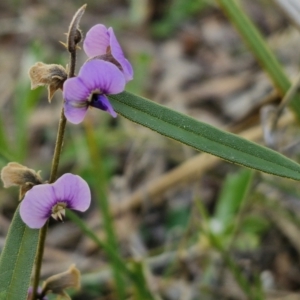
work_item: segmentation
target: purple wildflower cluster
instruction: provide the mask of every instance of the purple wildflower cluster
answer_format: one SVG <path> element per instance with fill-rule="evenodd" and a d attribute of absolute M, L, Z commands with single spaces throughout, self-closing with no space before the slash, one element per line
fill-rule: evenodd
<path fill-rule="evenodd" d="M 127 82 L 133 79 L 133 70 L 131 65 L 125 57 L 112 28 L 107 29 L 104 25 L 98 24 L 90 29 L 87 33 L 83 45 L 84 50 L 88 57 L 88 59 L 81 68 L 77 77 L 70 78 L 65 81 L 63 85 L 64 107 L 64 112 L 68 121 L 75 124 L 82 122 L 89 107 L 94 107 L 108 112 L 111 116 L 116 117 L 117 115 L 109 101 L 106 95 L 119 93 L 123 91 Z M 88 210 L 91 200 L 90 190 L 86 182 L 78 176 L 70 174 L 65 174 L 52 184 L 42 184 L 34 185 L 25 195 L 20 207 L 20 214 L 23 221 L 31 228 L 41 228 L 51 216 L 57 220 L 63 220 L 66 208 L 82 211 Z"/>
<path fill-rule="evenodd" d="M 75 124 L 82 122 L 89 106 L 94 107 L 106 111 L 114 117 L 118 116 L 117 115 L 106 96 L 108 94 L 117 94 L 123 91 L 127 82 L 133 79 L 133 70 L 131 65 L 124 55 L 121 47 L 117 40 L 112 28 L 107 29 L 104 25 L 98 24 L 91 28 L 87 33 L 83 44 L 83 48 L 89 59 L 81 68 L 77 77 L 71 78 L 65 81 L 63 88 L 63 94 L 65 101 L 64 110 L 65 108 L 65 115 L 68 121 Z"/>
<path fill-rule="evenodd" d="M 42 287 L 38 287 L 43 250 L 49 218 L 51 217 L 58 221 L 63 221 L 67 208 L 83 212 L 87 210 L 91 203 L 91 192 L 87 182 L 79 176 L 68 173 L 63 175 L 54 182 L 58 171 L 59 160 L 63 146 L 66 121 L 77 124 L 83 121 L 89 107 L 94 107 L 106 111 L 113 117 L 118 116 L 108 99 L 107 95 L 121 93 L 124 89 L 127 82 L 133 79 L 133 70 L 131 64 L 125 57 L 121 47 L 117 40 L 112 28 L 107 29 L 104 25 L 98 24 L 89 30 L 83 43 L 83 48 L 88 58 L 81 68 L 76 76 L 75 72 L 76 58 L 76 51 L 80 49 L 78 45 L 82 40 L 82 33 L 78 25 L 86 7 L 85 3 L 75 14 L 71 21 L 67 35 L 66 43 L 61 42 L 70 54 L 69 69 L 57 64 L 46 64 L 42 62 L 37 62 L 30 68 L 28 73 L 31 80 L 31 88 L 34 89 L 40 86 L 46 86 L 48 90 L 48 99 L 50 103 L 55 92 L 60 89 L 63 91 L 64 105 L 62 110 L 66 118 L 60 119 L 51 169 L 50 183 L 43 181 L 40 172 L 22 165 L 16 162 L 11 162 L 1 169 L 0 177 L 5 187 L 18 186 L 20 203 L 18 211 L 22 220 L 29 228 L 36 229 L 42 228 L 35 259 L 36 263 L 33 282 L 33 286 L 27 289 L 27 300 L 47 300 L 50 293 L 66 299 L 70 299 L 65 290 L 69 288 L 80 289 L 80 271 L 72 264 L 67 271 L 52 275 L 44 281 Z M 24 260 L 26 254 L 30 254 L 32 259 L 28 262 L 28 268 L 34 264 L 32 255 L 27 251 L 19 251 L 21 256 L 13 258 L 12 263 L 15 265 Z M 17 282 L 29 285 L 29 278 L 19 278 Z M 6 288 L 10 285 L 11 275 L 7 274 L 5 281 Z M 16 230 L 21 232 L 23 228 L 14 223 L 12 232 Z M 5 259 L 10 255 L 4 254 Z M 20 272 L 15 276 L 22 276 Z M 15 246 L 9 243 L 9 247 Z"/>

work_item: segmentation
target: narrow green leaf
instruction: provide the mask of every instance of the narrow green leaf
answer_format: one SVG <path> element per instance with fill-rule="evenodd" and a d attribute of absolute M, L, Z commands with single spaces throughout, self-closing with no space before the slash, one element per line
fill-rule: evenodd
<path fill-rule="evenodd" d="M 1 115 L 0 122 L 0 148 L 3 149 L 8 149 L 8 145 L 7 136 L 5 130 L 5 128 L 2 116 Z"/>
<path fill-rule="evenodd" d="M 30 283 L 30 279 L 35 257 L 38 242 L 39 230 L 28 228 L 23 222 L 19 216 L 19 207 L 16 211 L 7 236 L 5 246 L 0 257 L 0 300 L 26 300 L 27 296 L 27 291 Z"/>
<path fill-rule="evenodd" d="M 85 123 L 86 135 L 88 150 L 89 155 L 92 168 L 91 169 L 91 174 L 93 179 L 95 180 L 94 185 L 96 188 L 96 202 L 99 208 L 103 218 L 103 223 L 104 229 L 106 233 L 106 239 L 108 243 L 111 247 L 115 255 L 109 252 L 109 256 L 113 270 L 114 278 L 115 278 L 117 294 L 119 299 L 123 299 L 126 298 L 126 283 L 119 268 L 119 264 L 115 257 L 115 256 L 120 257 L 119 248 L 114 226 L 114 220 L 110 214 L 109 203 L 106 194 L 106 185 L 107 181 L 105 171 L 103 164 L 104 159 L 101 159 L 101 152 L 97 144 L 97 140 L 95 134 L 94 128 L 87 123 Z"/>
<path fill-rule="evenodd" d="M 221 192 L 216 205 L 214 216 L 219 222 L 221 222 L 222 227 L 226 227 L 232 221 L 234 217 L 237 213 L 242 205 L 243 201 L 248 193 L 249 187 L 252 181 L 252 174 L 254 173 L 248 170 L 244 169 L 235 174 L 231 174 L 227 176 L 222 188 Z"/>
<path fill-rule="evenodd" d="M 5 129 L 5 124 L 4 124 L 2 116 L 0 118 L 0 160 L 6 161 L 5 162 L 5 164 L 10 161 L 11 161 L 15 160 L 13 159 L 14 155 L 12 150 L 8 141 L 8 135 Z"/>
<path fill-rule="evenodd" d="M 131 264 L 131 268 L 133 273 L 136 277 L 140 279 L 140 283 L 138 287 L 138 289 L 136 285 L 135 288 L 136 294 L 134 298 L 138 300 L 154 300 L 154 297 L 148 289 L 148 285 L 146 277 L 147 269 L 142 260 L 138 260 L 140 261 L 132 261 Z"/>
<path fill-rule="evenodd" d="M 281 95 L 283 95 L 287 92 L 291 85 L 291 83 L 289 80 L 282 67 L 258 30 L 253 23 L 244 12 L 242 8 L 238 4 L 236 0 L 217 0 L 221 8 L 240 33 L 252 52 L 263 68 L 268 74 Z M 296 114 L 298 119 L 300 119 L 300 96 L 298 92 L 294 97 L 290 103 L 290 106 Z"/>
<path fill-rule="evenodd" d="M 207 234 L 210 242 L 214 247 L 215 249 L 219 251 L 226 265 L 231 272 L 239 286 L 244 292 L 246 296 L 246 299 L 249 299 L 262 300 L 263 298 L 256 296 L 257 290 L 256 286 L 249 282 L 248 277 L 247 279 L 241 268 L 229 254 L 222 244 L 219 238 L 211 232 Z"/>
<path fill-rule="evenodd" d="M 111 95 L 109 98 L 115 110 L 120 114 L 132 121 L 149 128 L 163 135 L 195 148 L 195 149 L 206 152 L 237 164 L 261 171 L 279 176 L 300 180 L 300 165 L 277 152 L 254 143 L 233 134 L 218 129 L 210 125 L 197 121 L 197 120 L 146 99 L 127 92 L 116 95 Z"/>
<path fill-rule="evenodd" d="M 144 279 L 138 276 L 127 266 L 126 261 L 121 258 L 112 247 L 111 245 L 99 239 L 99 237 L 95 234 L 93 230 L 90 229 L 80 217 L 70 210 L 67 210 L 67 217 L 73 221 L 80 228 L 84 234 L 96 243 L 99 247 L 101 249 L 107 254 L 114 258 L 115 263 L 118 264 L 118 270 L 124 275 L 128 276 L 134 284 L 137 290 L 138 288 L 140 294 L 145 294 L 148 289 L 148 287 L 144 285 Z M 146 294 L 151 295 L 150 290 Z M 149 298 L 144 298 L 147 299 Z"/>

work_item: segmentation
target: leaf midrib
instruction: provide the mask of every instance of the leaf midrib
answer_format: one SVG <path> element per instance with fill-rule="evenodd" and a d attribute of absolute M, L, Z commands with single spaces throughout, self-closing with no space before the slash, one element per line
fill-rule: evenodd
<path fill-rule="evenodd" d="M 216 143 L 223 146 L 243 154 L 243 153 L 263 162 L 267 161 L 274 166 L 279 165 L 283 168 L 289 171 L 291 170 L 295 172 L 300 175 L 299 171 L 292 165 L 288 167 L 284 165 L 280 162 L 275 164 L 272 160 L 268 160 L 267 158 L 261 158 L 252 154 L 252 153 L 247 151 L 243 151 L 230 145 L 226 143 L 217 142 L 215 139 L 211 139 L 206 135 L 201 135 L 201 138 L 206 139 L 212 143 Z M 188 132 L 193 135 L 199 137 L 195 131 L 191 131 L 189 127 L 185 128 L 180 127 L 183 125 L 177 127 L 175 123 L 165 121 L 164 119 L 159 117 L 153 113 L 143 110 L 139 107 L 134 105 L 130 105 L 127 103 L 119 100 L 117 95 L 110 95 L 110 97 L 121 103 L 121 104 L 136 110 L 137 112 L 141 112 L 154 118 L 162 122 Z M 155 129 L 151 128 L 153 130 L 167 137 L 172 138 L 185 144 L 186 145 L 191 146 L 185 142 L 178 139 L 174 137 L 174 133 L 172 137 L 165 134 Z M 221 130 L 214 127 L 208 124 L 203 124 L 208 127 L 212 130 L 221 132 Z M 212 154 L 217 156 L 227 161 L 231 161 L 217 153 Z M 194 119 L 189 116 L 183 115 L 186 118 L 188 118 L 194 122 L 200 122 Z M 251 168 L 251 166 L 243 163 L 235 161 L 239 165 L 246 166 Z M 238 138 L 251 144 L 252 142 L 245 139 L 237 135 Z M 165 107 L 153 102 L 154 105 L 160 107 L 164 110 L 166 109 Z M 130 119 L 121 112 L 117 112 L 124 117 Z M 129 93 L 125 92 L 125 97 L 130 97 Z M 181 115 L 181 112 L 174 111 L 175 114 Z M 149 126 L 141 124 L 137 121 L 133 121 L 135 122 L 149 128 Z M 235 136 L 235 135 L 226 131 L 226 134 L 230 135 Z M 263 146 L 253 143 L 255 146 L 261 147 Z M 273 174 L 273 173 L 269 171 L 265 171 L 266 173 Z M 146 101 L 151 101 L 141 97 L 139 97 Z M 203 150 L 201 151 L 211 154 L 210 152 Z M 199 151 L 194 145 L 192 147 Z M 275 154 L 281 155 L 279 152 Z M 133 95 L 134 98 L 138 96 Z M 247 148 L 242 150 L 248 150 Z M 271 149 L 267 149 L 271 151 Z"/>

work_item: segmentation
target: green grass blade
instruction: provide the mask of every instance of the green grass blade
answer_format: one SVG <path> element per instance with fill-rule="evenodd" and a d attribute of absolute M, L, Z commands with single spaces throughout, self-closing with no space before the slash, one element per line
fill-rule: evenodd
<path fill-rule="evenodd" d="M 249 281 L 248 277 L 247 279 L 241 268 L 232 258 L 227 251 L 223 246 L 219 239 L 212 233 L 208 233 L 208 237 L 211 243 L 214 247 L 214 248 L 220 252 L 225 263 L 229 269 L 242 290 L 243 290 L 245 294 L 247 299 L 260 300 L 264 299 L 259 296 L 255 296 L 255 285 L 254 287 Z"/>
<path fill-rule="evenodd" d="M 8 149 L 8 143 L 6 134 L 5 129 L 4 123 L 2 119 L 2 116 L 0 119 L 0 147 L 1 151 L 3 149 Z"/>
<path fill-rule="evenodd" d="M 148 287 L 144 283 L 144 279 L 137 276 L 135 272 L 131 271 L 128 267 L 125 261 L 120 258 L 120 257 L 112 247 L 112 246 L 105 242 L 99 239 L 99 238 L 94 232 L 94 231 L 89 228 L 82 219 L 73 212 L 69 210 L 67 212 L 67 217 L 73 221 L 82 231 L 82 232 L 97 244 L 99 248 L 103 250 L 107 254 L 113 257 L 115 264 L 117 264 L 119 271 L 124 275 L 129 277 L 134 284 L 136 289 L 138 290 L 140 294 L 146 295 L 145 299 L 152 299 L 151 293 L 148 291 Z"/>
<path fill-rule="evenodd" d="M 291 83 L 289 79 L 285 73 L 282 67 L 270 49 L 260 33 L 251 20 L 247 16 L 242 9 L 238 4 L 236 0 L 217 0 L 217 1 L 221 8 L 240 33 L 252 52 L 263 68 L 267 72 L 274 84 L 277 89 L 282 96 L 287 92 L 291 85 Z M 290 107 L 292 108 L 296 115 L 299 120 L 300 118 L 300 96 L 298 92 L 294 97 L 290 103 Z"/>
<path fill-rule="evenodd" d="M 39 230 L 29 229 L 23 222 L 19 216 L 19 207 L 16 211 L 7 236 L 5 245 L 0 257 L 0 300 L 26 300 L 27 296 L 27 291 L 30 283 L 30 279 L 35 257 L 38 242 Z"/>
<path fill-rule="evenodd" d="M 112 265 L 114 277 L 115 279 L 118 297 L 120 299 L 124 299 L 126 290 L 126 283 L 124 279 L 122 274 L 119 269 L 119 265 L 114 257 L 119 256 L 119 248 L 116 235 L 113 221 L 114 220 L 110 213 L 109 204 L 106 194 L 106 187 L 107 181 L 105 172 L 104 168 L 102 164 L 103 160 L 101 160 L 101 153 L 97 144 L 97 140 L 95 136 L 94 128 L 86 120 L 85 125 L 87 142 L 89 155 L 92 168 L 91 169 L 92 177 L 94 180 L 94 185 L 96 188 L 96 202 L 102 215 L 103 219 L 103 223 L 106 234 L 106 239 L 109 244 L 114 252 L 114 256 L 110 251 L 108 254 Z"/>
<path fill-rule="evenodd" d="M 300 180 L 300 165 L 280 154 L 272 150 L 251 142 L 238 136 L 218 129 L 210 125 L 197 121 L 197 120 L 146 99 L 127 92 L 120 93 L 122 94 L 108 96 L 116 112 L 117 112 L 130 120 L 149 128 L 163 135 L 195 148 L 195 149 L 209 153 L 231 162 L 254 169 L 279 176 Z"/>
<path fill-rule="evenodd" d="M 141 282 L 138 287 L 138 289 L 136 285 L 135 287 L 136 293 L 136 297 L 135 295 L 134 299 L 141 300 L 154 300 L 154 298 L 148 290 L 147 287 L 146 271 L 146 267 L 141 259 L 138 261 L 133 261 L 131 264 L 131 269 L 133 273 L 138 279 L 139 277 Z"/>
<path fill-rule="evenodd" d="M 244 169 L 235 174 L 231 174 L 227 176 L 222 188 L 221 192 L 216 204 L 214 216 L 221 224 L 222 227 L 224 228 L 230 224 L 233 220 L 242 205 L 243 202 L 248 193 L 249 187 L 251 184 L 253 176 L 253 171 L 248 170 Z"/>
<path fill-rule="evenodd" d="M 10 161 L 14 161 L 15 154 L 14 153 L 8 139 L 8 134 L 6 130 L 4 121 L 2 116 L 0 116 L 0 161 L 3 161 L 3 163 L 0 162 L 0 168 L 5 164 L 6 164 Z"/>

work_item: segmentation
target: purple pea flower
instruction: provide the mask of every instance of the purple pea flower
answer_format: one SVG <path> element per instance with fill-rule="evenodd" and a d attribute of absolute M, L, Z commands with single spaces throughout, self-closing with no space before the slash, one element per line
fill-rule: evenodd
<path fill-rule="evenodd" d="M 97 24 L 90 29 L 87 33 L 83 44 L 83 48 L 85 52 L 89 58 L 99 57 L 104 59 L 106 56 L 107 60 L 109 56 L 112 56 L 115 61 L 119 64 L 121 70 L 123 71 L 126 81 L 127 82 L 133 79 L 133 70 L 131 65 L 129 61 L 125 57 L 121 47 L 111 27 L 107 29 L 103 24 Z"/>
<path fill-rule="evenodd" d="M 123 91 L 125 87 L 125 79 L 122 72 L 113 64 L 107 61 L 94 59 L 87 62 L 82 66 L 77 77 L 71 78 L 65 81 L 63 88 L 63 95 L 65 100 L 64 109 L 66 118 L 72 123 L 77 124 L 83 121 L 88 108 L 90 106 L 106 111 L 116 118 L 117 115 L 105 94 L 117 94 Z"/>
<path fill-rule="evenodd" d="M 90 205 L 91 199 L 91 195 L 90 190 L 86 182 L 79 176 L 71 174 L 65 174 L 52 184 L 42 184 L 34 186 L 33 188 L 26 192 L 25 196 L 20 205 L 20 215 L 24 223 L 31 228 L 41 228 L 51 216 L 55 219 L 62 221 L 65 214 L 65 209 L 67 208 L 82 211 L 86 211 Z"/>

